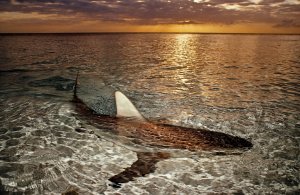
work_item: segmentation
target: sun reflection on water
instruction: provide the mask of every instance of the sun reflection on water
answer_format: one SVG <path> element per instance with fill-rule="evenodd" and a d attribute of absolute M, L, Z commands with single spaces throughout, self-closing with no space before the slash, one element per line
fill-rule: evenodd
<path fill-rule="evenodd" d="M 190 34 L 177 34 L 175 38 L 175 40 L 174 49 L 172 53 L 174 53 L 174 59 L 173 59 L 177 64 L 178 68 L 176 68 L 174 72 L 174 77 L 175 81 L 179 86 L 180 84 L 180 90 L 188 90 L 191 83 L 191 74 L 193 74 L 193 70 L 195 69 L 194 59 L 196 59 L 197 52 L 195 46 L 194 41 L 195 43 L 195 37 Z"/>

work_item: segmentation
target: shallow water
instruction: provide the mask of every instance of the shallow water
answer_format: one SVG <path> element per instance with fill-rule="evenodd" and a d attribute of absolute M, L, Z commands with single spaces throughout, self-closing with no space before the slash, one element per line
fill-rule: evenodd
<path fill-rule="evenodd" d="M 155 194 L 243 193 L 248 194 L 295 194 L 299 193 L 300 93 L 299 89 L 300 71 L 300 36 L 282 35 L 211 35 L 189 34 L 93 34 L 75 35 L 46 35 L 0 36 L 0 119 L 1 123 L 0 136 L 1 149 L 0 154 L 1 191 L 27 192 L 31 194 L 60 193 L 73 190 L 83 194 L 112 194 L 116 193 Z M 36 81 L 55 76 L 66 78 L 71 82 L 75 79 L 77 70 L 123 92 L 130 98 L 145 117 L 151 120 L 160 120 L 175 125 L 198 128 L 204 128 L 246 138 L 255 145 L 252 149 L 237 155 L 218 155 L 200 151 L 195 153 L 183 150 L 166 150 L 174 156 L 157 163 L 155 172 L 126 183 L 119 188 L 111 187 L 108 179 L 131 165 L 137 159 L 136 150 L 156 150 L 148 146 L 141 146 L 101 128 L 79 116 L 72 101 L 72 91 L 66 86 L 35 85 Z"/>

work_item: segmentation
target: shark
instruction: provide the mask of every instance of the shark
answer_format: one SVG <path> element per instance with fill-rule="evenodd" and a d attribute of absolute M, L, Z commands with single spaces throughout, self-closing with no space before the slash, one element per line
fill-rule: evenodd
<path fill-rule="evenodd" d="M 253 147 L 252 143 L 246 139 L 240 137 L 205 129 L 199 129 L 177 126 L 148 120 L 141 114 L 133 103 L 129 99 L 126 95 L 119 90 L 109 88 L 103 84 L 99 84 L 93 79 L 87 82 L 89 85 L 80 82 L 77 74 L 74 87 L 73 101 L 75 102 L 77 112 L 87 120 L 92 121 L 97 124 L 99 128 L 104 129 L 119 136 L 126 137 L 134 143 L 139 145 L 159 148 L 155 151 L 143 151 L 137 150 L 137 161 L 120 173 L 109 178 L 112 186 L 118 188 L 122 183 L 126 183 L 133 180 L 137 177 L 141 177 L 154 172 L 156 163 L 162 160 L 167 159 L 173 156 L 164 149 L 176 149 L 190 151 L 213 151 L 217 154 L 223 154 L 219 151 L 233 150 L 237 149 L 241 151 L 249 150 Z"/>

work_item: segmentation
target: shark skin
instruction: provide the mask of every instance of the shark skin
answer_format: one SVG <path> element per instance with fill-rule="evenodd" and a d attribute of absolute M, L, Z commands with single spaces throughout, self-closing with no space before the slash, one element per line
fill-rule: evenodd
<path fill-rule="evenodd" d="M 131 139 L 136 143 L 145 146 L 155 147 L 163 149 L 167 148 L 194 151 L 216 151 L 233 150 L 238 149 L 244 151 L 253 147 L 252 143 L 243 138 L 238 137 L 219 132 L 211 131 L 204 129 L 197 129 L 175 126 L 167 124 L 161 124 L 149 121 L 140 114 L 132 103 L 124 94 L 119 91 L 115 91 L 115 98 L 116 116 L 97 114 L 97 111 L 85 104 L 85 99 L 77 94 L 78 89 L 78 85 L 76 80 L 74 92 L 74 101 L 76 104 L 76 111 L 86 118 L 86 120 L 90 120 L 100 125 L 100 127 L 105 129 L 119 136 L 127 137 Z M 125 183 L 131 181 L 136 177 L 144 176 L 150 173 L 154 172 L 156 163 L 164 159 L 170 158 L 170 154 L 166 152 L 143 152 L 137 151 L 138 160 L 122 172 L 110 178 L 113 187 L 120 187 L 120 183 Z"/>

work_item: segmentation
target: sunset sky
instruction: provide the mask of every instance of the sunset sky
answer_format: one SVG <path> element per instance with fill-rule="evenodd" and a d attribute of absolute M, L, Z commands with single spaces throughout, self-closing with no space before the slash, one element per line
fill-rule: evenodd
<path fill-rule="evenodd" d="M 0 0 L 0 32 L 186 32 L 231 33 L 289 33 L 300 34 L 300 0 Z"/>

